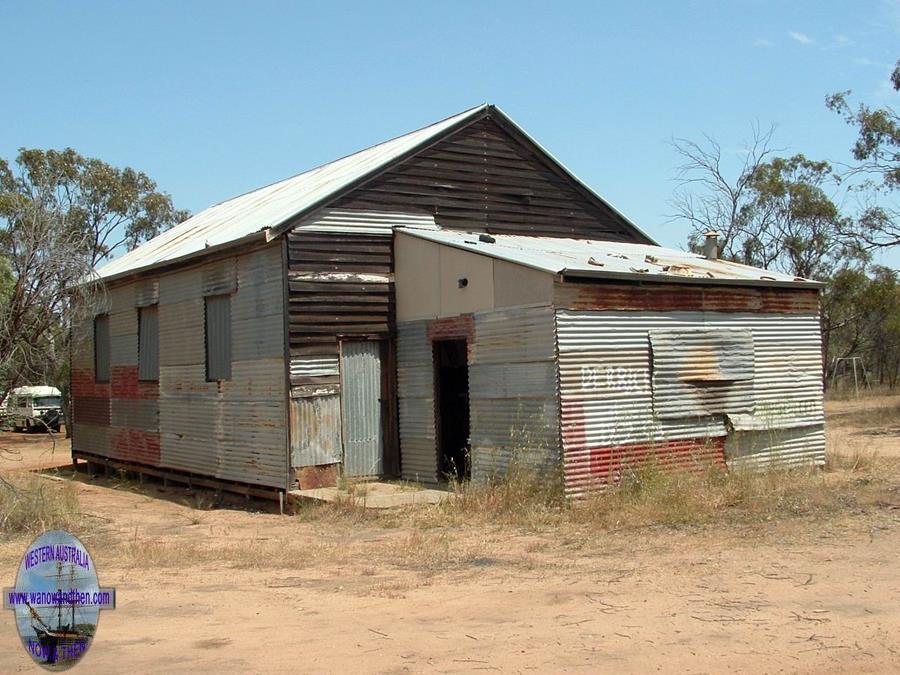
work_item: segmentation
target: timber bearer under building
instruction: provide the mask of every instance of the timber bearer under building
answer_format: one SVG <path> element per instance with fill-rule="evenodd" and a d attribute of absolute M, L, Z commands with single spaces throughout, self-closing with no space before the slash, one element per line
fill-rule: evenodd
<path fill-rule="evenodd" d="M 578 179 L 495 106 L 482 105 L 392 140 L 210 207 L 96 271 L 108 298 L 92 320 L 76 327 L 72 354 L 73 458 L 265 496 L 355 477 L 397 477 L 437 485 L 452 476 L 482 481 L 503 474 L 513 462 L 564 474 L 567 495 L 579 495 L 616 479 L 625 468 L 650 459 L 671 466 L 824 463 L 819 283 L 719 260 L 712 233 L 703 256 L 661 247 Z"/>

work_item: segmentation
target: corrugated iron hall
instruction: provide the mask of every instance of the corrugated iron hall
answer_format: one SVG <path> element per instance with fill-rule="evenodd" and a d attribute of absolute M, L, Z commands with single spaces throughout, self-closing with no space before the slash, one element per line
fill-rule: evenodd
<path fill-rule="evenodd" d="M 452 476 L 480 480 L 503 475 L 514 461 L 548 472 L 562 469 L 567 495 L 578 495 L 616 480 L 624 469 L 650 459 L 663 465 L 690 466 L 825 462 L 819 283 L 715 259 L 714 240 L 703 256 L 662 248 L 579 180 L 495 106 L 482 105 L 427 127 L 208 208 L 96 272 L 108 298 L 93 320 L 75 328 L 72 358 L 73 458 L 267 496 L 353 477 L 397 476 L 434 485 Z"/>

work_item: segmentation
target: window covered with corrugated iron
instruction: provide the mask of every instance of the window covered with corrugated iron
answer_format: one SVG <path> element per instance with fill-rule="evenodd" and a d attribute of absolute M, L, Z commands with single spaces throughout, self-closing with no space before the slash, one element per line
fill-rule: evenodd
<path fill-rule="evenodd" d="M 231 295 L 217 295 L 205 297 L 205 333 L 206 355 L 206 381 L 226 380 L 231 379 Z"/>
<path fill-rule="evenodd" d="M 752 331 L 745 329 L 728 329 L 701 327 L 697 326 L 674 329 L 656 329 L 649 331 L 652 354 L 652 380 L 654 413 L 660 418 L 676 418 L 695 417 L 713 414 L 752 413 L 754 408 L 754 360 Z"/>
<path fill-rule="evenodd" d="M 110 379 L 110 343 L 109 316 L 106 314 L 102 314 L 95 317 L 94 322 L 94 346 L 95 380 L 99 383 L 108 383 Z"/>
<path fill-rule="evenodd" d="M 139 316 L 139 338 L 138 342 L 139 356 L 139 380 L 154 382 L 159 380 L 159 337 L 157 304 L 138 308 Z"/>

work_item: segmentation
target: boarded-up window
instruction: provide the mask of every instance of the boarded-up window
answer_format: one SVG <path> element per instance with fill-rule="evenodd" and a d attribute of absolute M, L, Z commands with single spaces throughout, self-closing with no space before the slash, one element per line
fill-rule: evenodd
<path fill-rule="evenodd" d="M 156 304 L 139 309 L 139 381 L 159 381 L 159 344 L 158 313 Z"/>
<path fill-rule="evenodd" d="M 110 379 L 110 343 L 109 318 L 107 314 L 102 314 L 95 317 L 94 322 L 94 345 L 95 379 L 97 383 L 108 383 Z"/>
<path fill-rule="evenodd" d="M 691 328 L 651 330 L 653 406 L 655 415 L 661 418 L 679 418 L 703 416 L 713 414 L 752 413 L 754 408 L 754 363 L 752 334 L 749 329 Z"/>
<path fill-rule="evenodd" d="M 205 297 L 206 375 L 207 381 L 227 380 L 231 378 L 231 295 L 218 295 Z"/>

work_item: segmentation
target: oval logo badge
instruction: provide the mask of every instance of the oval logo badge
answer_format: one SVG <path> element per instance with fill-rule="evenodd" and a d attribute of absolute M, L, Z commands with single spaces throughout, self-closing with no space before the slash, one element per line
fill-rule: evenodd
<path fill-rule="evenodd" d="M 17 629 L 24 647 L 35 662 L 48 669 L 56 671 L 72 667 L 84 656 L 96 633 L 100 610 L 115 608 L 115 589 L 101 588 L 93 559 L 79 539 L 68 532 L 56 530 L 47 532 L 36 538 L 26 550 L 17 572 L 15 587 L 3 589 L 3 608 L 14 610 Z"/>

